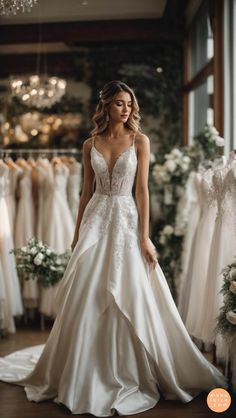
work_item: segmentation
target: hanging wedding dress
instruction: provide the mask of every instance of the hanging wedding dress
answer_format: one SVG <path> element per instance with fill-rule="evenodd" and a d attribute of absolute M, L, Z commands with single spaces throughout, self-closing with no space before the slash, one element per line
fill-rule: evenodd
<path fill-rule="evenodd" d="M 214 387 L 227 386 L 225 378 L 214 366 L 207 361 L 192 341 L 183 324 L 160 266 L 151 271 L 142 254 L 139 242 L 138 227 L 138 211 L 132 192 L 137 166 L 135 142 L 117 158 L 110 177 L 106 161 L 93 144 L 91 151 L 91 162 L 96 178 L 96 190 L 85 209 L 79 232 L 79 238 L 59 287 L 56 300 L 58 312 L 54 325 L 45 346 L 31 348 L 7 356 L 0 363 L 0 379 L 24 386 L 29 400 L 39 401 L 50 399 L 67 406 L 73 414 L 90 413 L 97 416 L 111 416 L 117 411 L 120 415 L 135 414 L 154 407 L 160 397 L 161 392 L 166 399 L 180 399 L 184 402 L 188 402 L 202 390 L 208 391 Z M 34 369 L 32 364 L 41 353 Z"/>
<path fill-rule="evenodd" d="M 192 273 L 190 293 L 188 299 L 188 307 L 185 324 L 188 331 L 191 335 L 201 340 L 201 331 L 205 318 L 200 314 L 204 310 L 203 301 L 206 289 L 207 274 L 209 261 L 211 244 L 213 235 L 216 215 L 216 205 L 212 202 L 210 197 L 212 188 L 213 169 L 210 169 L 203 173 L 199 184 L 202 213 L 197 227 L 195 247 L 194 252 L 190 261 L 192 265 Z"/>
<path fill-rule="evenodd" d="M 192 172 L 189 178 L 186 191 L 186 206 L 188 206 L 188 221 L 186 229 L 183 246 L 182 259 L 182 271 L 179 282 L 178 309 L 182 319 L 185 323 L 188 310 L 189 302 L 189 296 L 191 291 L 192 279 L 192 270 L 193 264 L 189 261 L 193 259 L 193 255 L 195 251 L 195 244 L 196 234 L 197 228 L 201 213 L 201 189 L 200 191 L 201 174 L 198 172 Z M 184 212 L 187 212 L 186 208 Z"/>
<path fill-rule="evenodd" d="M 203 341 L 213 343 L 215 343 L 218 353 L 218 357 L 224 358 L 224 352 L 225 348 L 224 343 L 220 335 L 216 335 L 214 330 L 217 324 L 217 317 L 220 312 L 220 308 L 223 302 L 223 296 L 220 291 L 223 283 L 223 278 L 222 271 L 227 265 L 231 263 L 236 253 L 236 218 L 235 214 L 236 200 L 236 163 L 234 162 L 232 167 L 225 166 L 225 167 L 216 169 L 213 176 L 213 184 L 212 199 L 215 199 L 217 204 L 217 212 L 213 235 L 208 268 L 205 297 L 203 303 L 201 314 L 203 320 L 201 334 Z"/>
<path fill-rule="evenodd" d="M 63 253 L 69 249 L 73 238 L 74 228 L 74 222 L 68 205 L 66 188 L 69 174 L 69 169 L 64 163 L 52 163 L 48 172 L 47 181 L 47 191 L 48 197 L 47 197 L 44 209 L 48 226 L 44 230 L 44 242 L 60 254 Z M 51 316 L 55 317 L 55 303 L 54 301 L 55 295 L 58 285 L 54 285 L 47 288 L 42 288 L 41 293 L 40 308 L 40 312 L 47 316 Z"/>
<path fill-rule="evenodd" d="M 76 160 L 74 162 L 70 164 L 69 168 L 70 172 L 69 174 L 67 187 L 68 199 L 69 206 L 73 217 L 74 222 L 76 222 L 77 218 L 79 205 L 80 195 L 81 186 L 82 174 L 82 165 L 79 161 L 78 163 Z"/>
<path fill-rule="evenodd" d="M 9 218 L 11 229 L 12 236 L 14 237 L 14 229 L 16 213 L 16 195 L 15 197 L 17 182 L 19 177 L 22 173 L 22 169 L 15 164 L 14 169 L 13 167 L 9 169 L 9 181 L 7 194 L 6 199 L 6 201 L 8 209 Z"/>
<path fill-rule="evenodd" d="M 23 315 L 23 308 L 19 280 L 17 274 L 15 260 L 15 256 L 9 253 L 14 247 L 6 200 L 6 195 L 8 190 L 9 174 L 9 169 L 6 164 L 1 164 L 0 167 L 0 240 L 0 253 L 1 275 L 1 304 L 2 320 L 9 332 L 15 332 L 13 316 Z"/>
<path fill-rule="evenodd" d="M 38 188 L 37 204 L 37 218 L 36 233 L 36 237 L 44 243 L 47 229 L 48 225 L 47 218 L 49 214 L 48 209 L 48 202 L 50 198 L 51 184 L 50 180 L 52 176 L 51 172 L 51 168 L 50 161 L 46 158 L 39 158 L 36 163 L 37 184 Z"/>
<path fill-rule="evenodd" d="M 15 244 L 17 248 L 24 247 L 27 243 L 27 241 L 35 236 L 35 218 L 34 205 L 32 193 L 32 181 L 31 177 L 32 169 L 29 164 L 25 164 L 23 168 L 23 175 L 19 181 L 19 198 L 16 216 L 15 233 Z M 23 283 L 23 291 L 22 291 L 24 302 L 25 307 L 30 308 L 34 308 L 38 306 L 39 292 L 38 284 L 36 280 L 32 279 L 28 279 L 24 278 Z"/>

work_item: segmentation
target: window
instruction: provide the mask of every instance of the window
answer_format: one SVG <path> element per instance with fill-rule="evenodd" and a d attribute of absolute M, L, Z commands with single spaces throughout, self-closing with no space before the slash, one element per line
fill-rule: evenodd
<path fill-rule="evenodd" d="M 217 128 L 221 135 L 223 135 L 223 75 L 222 36 L 222 16 L 221 9 L 223 5 L 223 0 L 217 0 L 213 2 L 205 0 L 201 4 L 194 18 L 189 25 L 185 43 L 185 58 L 184 81 L 184 98 L 183 102 L 184 106 L 184 121 L 184 144 L 191 144 L 195 135 L 203 128 L 206 123 L 213 125 Z"/>

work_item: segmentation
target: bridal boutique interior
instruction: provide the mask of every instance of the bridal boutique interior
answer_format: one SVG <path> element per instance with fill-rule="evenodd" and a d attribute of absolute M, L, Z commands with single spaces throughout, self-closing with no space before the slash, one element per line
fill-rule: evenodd
<path fill-rule="evenodd" d="M 56 316 L 55 295 L 71 255 L 70 247 L 76 223 L 83 179 L 82 147 L 84 140 L 90 136 L 92 120 L 102 87 L 110 80 L 122 80 L 134 89 L 140 107 L 142 131 L 149 137 L 151 146 L 149 170 L 150 211 L 150 236 L 156 247 L 159 261 L 182 320 L 193 342 L 210 361 L 228 378 L 230 383 L 231 405 L 223 415 L 230 417 L 235 409 L 236 369 L 236 145 L 235 119 L 236 99 L 235 61 L 236 0 L 137 0 L 116 2 L 112 0 L 87 1 L 1 0 L 0 5 L 0 289 L 0 356 L 46 342 Z M 20 413 L 23 417 L 68 416 L 68 410 L 48 402 L 37 404 L 28 401 L 20 387 L 0 382 L 0 407 L 3 418 L 13 418 Z M 214 415 L 207 403 L 206 394 L 201 394 L 189 403 L 161 399 L 154 408 L 145 412 L 148 417 L 209 417 Z"/>

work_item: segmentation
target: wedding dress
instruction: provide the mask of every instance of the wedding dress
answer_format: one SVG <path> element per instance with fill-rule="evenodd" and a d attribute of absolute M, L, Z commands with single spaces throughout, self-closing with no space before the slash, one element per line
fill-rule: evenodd
<path fill-rule="evenodd" d="M 117 411 L 119 415 L 135 414 L 154 407 L 162 394 L 167 399 L 179 399 L 186 403 L 203 390 L 208 391 L 215 387 L 227 387 L 226 379 L 212 364 L 207 361 L 192 341 L 183 324 L 160 266 L 157 264 L 155 270 L 151 270 L 141 252 L 138 233 L 138 211 L 132 192 L 137 166 L 135 144 L 134 139 L 132 144 L 117 158 L 111 173 L 103 156 L 93 143 L 91 150 L 91 163 L 95 173 L 96 189 L 84 212 L 79 231 L 79 237 L 58 290 L 56 298 L 58 313 L 51 332 L 45 346 L 29 348 L 6 357 L 0 361 L 0 380 L 16 383 L 25 387 L 27 398 L 36 402 L 48 399 L 66 405 L 73 414 L 90 413 L 97 416 L 111 416 Z"/>
<path fill-rule="evenodd" d="M 8 209 L 9 218 L 11 229 L 12 236 L 14 237 L 14 229 L 16 213 L 16 197 L 15 195 L 17 182 L 19 177 L 22 173 L 22 169 L 21 168 L 16 166 L 17 167 L 11 168 L 9 170 L 9 178 L 8 189 L 6 199 L 6 201 Z"/>
<path fill-rule="evenodd" d="M 227 265 L 231 263 L 236 253 L 236 217 L 235 213 L 236 201 L 236 165 L 235 161 L 232 167 L 225 166 L 225 167 L 216 169 L 213 176 L 212 200 L 215 200 L 217 205 L 217 212 L 210 254 L 205 295 L 201 314 L 204 319 L 201 332 L 202 338 L 205 342 L 216 343 L 217 352 L 219 352 L 218 357 L 224 357 L 224 343 L 221 337 L 215 335 L 215 328 L 217 324 L 217 317 L 220 312 L 220 308 L 223 302 L 223 296 L 220 291 L 223 283 L 223 278 L 222 271 Z"/>
<path fill-rule="evenodd" d="M 192 281 L 192 273 L 193 263 L 189 261 L 193 259 L 193 255 L 195 251 L 195 246 L 196 234 L 197 228 L 201 213 L 201 189 L 200 191 L 201 174 L 197 172 L 191 172 L 187 185 L 186 194 L 186 206 L 188 210 L 185 208 L 183 212 L 188 213 L 188 221 L 185 235 L 184 239 L 182 257 L 182 271 L 180 275 L 179 284 L 178 307 L 179 312 L 183 321 L 185 322 L 188 310 L 189 302 L 189 296 L 191 291 Z"/>
<path fill-rule="evenodd" d="M 1 307 L 2 325 L 10 332 L 15 332 L 13 316 L 22 315 L 23 313 L 23 308 L 19 280 L 17 275 L 15 259 L 14 255 L 9 253 L 14 247 L 10 223 L 6 201 L 6 197 L 9 185 L 9 168 L 6 166 L 0 166 L 0 256 L 1 272 L 0 270 L 1 277 L 0 281 L 1 287 L 0 295 L 1 301 Z"/>
<path fill-rule="evenodd" d="M 82 164 L 79 162 L 75 161 L 70 165 L 69 170 L 70 168 L 70 173 L 68 179 L 67 190 L 69 206 L 75 223 L 77 219 L 79 205 L 82 174 Z"/>
<path fill-rule="evenodd" d="M 33 199 L 32 192 L 32 178 L 31 180 L 32 169 L 30 165 L 25 165 L 23 168 L 23 175 L 20 179 L 19 184 L 19 193 L 20 195 L 17 210 L 16 216 L 15 233 L 15 244 L 17 248 L 24 247 L 27 243 L 27 241 L 35 236 L 35 212 Z M 38 306 L 39 293 L 39 289 L 37 281 L 33 279 L 29 279 L 23 278 L 23 288 L 22 293 L 25 307 L 30 308 L 34 308 Z"/>
<path fill-rule="evenodd" d="M 214 201 L 211 201 L 210 194 L 211 196 L 213 171 L 214 170 L 210 169 L 202 174 L 199 187 L 202 211 L 197 228 L 196 237 L 195 248 L 190 261 L 192 265 L 192 270 L 191 287 L 188 302 L 188 307 L 185 324 L 189 334 L 199 339 L 203 339 L 201 333 L 203 324 L 205 320 L 205 316 L 202 315 L 204 308 L 203 302 L 206 289 L 207 276 L 211 245 L 214 229 L 216 214 L 216 205 Z"/>
<path fill-rule="evenodd" d="M 44 242 L 47 244 L 60 254 L 66 252 L 70 247 L 73 238 L 74 228 L 74 221 L 68 205 L 66 187 L 69 174 L 69 168 L 64 164 L 59 164 L 57 163 L 49 167 L 46 186 L 47 188 L 47 197 L 44 203 L 44 218 L 47 222 L 47 227 L 44 227 Z M 56 285 L 41 289 L 40 308 L 40 312 L 49 317 L 55 317 L 55 302 L 54 304 L 55 295 L 58 285 Z"/>

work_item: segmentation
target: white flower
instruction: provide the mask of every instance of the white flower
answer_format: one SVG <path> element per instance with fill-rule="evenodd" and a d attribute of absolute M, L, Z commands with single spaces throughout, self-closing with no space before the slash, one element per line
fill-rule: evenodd
<path fill-rule="evenodd" d="M 189 168 L 189 164 L 183 163 L 181 167 L 184 172 L 186 172 Z"/>
<path fill-rule="evenodd" d="M 213 126 L 209 126 L 208 128 L 208 132 L 209 131 L 211 135 L 216 136 L 220 135 L 219 134 L 219 133 L 215 127 Z"/>
<path fill-rule="evenodd" d="M 56 267 L 55 267 L 52 265 L 51 264 L 49 268 L 51 269 L 49 270 L 56 271 L 57 270 Z"/>
<path fill-rule="evenodd" d="M 236 325 L 236 313 L 232 311 L 228 311 L 226 314 L 226 317 L 229 322 L 234 325 Z"/>
<path fill-rule="evenodd" d="M 164 235 L 161 235 L 159 240 L 160 244 L 164 245 L 166 243 L 166 239 Z"/>
<path fill-rule="evenodd" d="M 28 251 L 26 246 L 23 246 L 21 249 L 22 252 L 27 253 L 27 251 Z"/>
<path fill-rule="evenodd" d="M 217 136 L 215 139 L 216 145 L 219 147 L 223 147 L 225 145 L 225 141 L 223 137 Z"/>
<path fill-rule="evenodd" d="M 31 254 L 33 255 L 37 253 L 37 248 L 36 247 L 32 247 L 30 251 L 30 255 Z"/>
<path fill-rule="evenodd" d="M 178 158 L 182 157 L 182 153 L 179 149 L 175 148 L 171 151 L 172 155 L 173 155 Z"/>
<path fill-rule="evenodd" d="M 61 262 L 60 258 L 57 258 L 56 260 L 56 264 L 59 265 L 61 264 Z"/>
<path fill-rule="evenodd" d="M 232 293 L 236 294 L 236 281 L 232 281 L 230 285 L 229 289 Z"/>
<path fill-rule="evenodd" d="M 176 162 L 173 160 L 167 160 L 164 165 L 165 165 L 166 169 L 170 172 L 173 173 L 175 171 L 176 167 Z"/>
<path fill-rule="evenodd" d="M 172 235 L 174 231 L 174 229 L 171 225 L 167 225 L 163 228 L 162 233 L 162 234 L 167 235 Z"/>
<path fill-rule="evenodd" d="M 150 153 L 150 163 L 154 163 L 156 161 L 155 154 L 154 153 Z"/>
<path fill-rule="evenodd" d="M 187 163 L 188 164 L 189 164 L 191 160 L 190 157 L 185 155 L 183 158 L 183 162 Z"/>
<path fill-rule="evenodd" d="M 46 251 L 46 255 L 50 255 L 52 252 L 52 250 L 48 248 Z"/>
<path fill-rule="evenodd" d="M 233 269 L 232 267 L 229 273 L 229 277 L 230 275 L 231 280 L 236 280 L 236 268 L 234 267 Z"/>
<path fill-rule="evenodd" d="M 44 255 L 42 253 L 38 253 L 34 259 L 34 261 L 33 259 L 35 265 L 40 265 L 42 262 L 44 258 Z"/>

